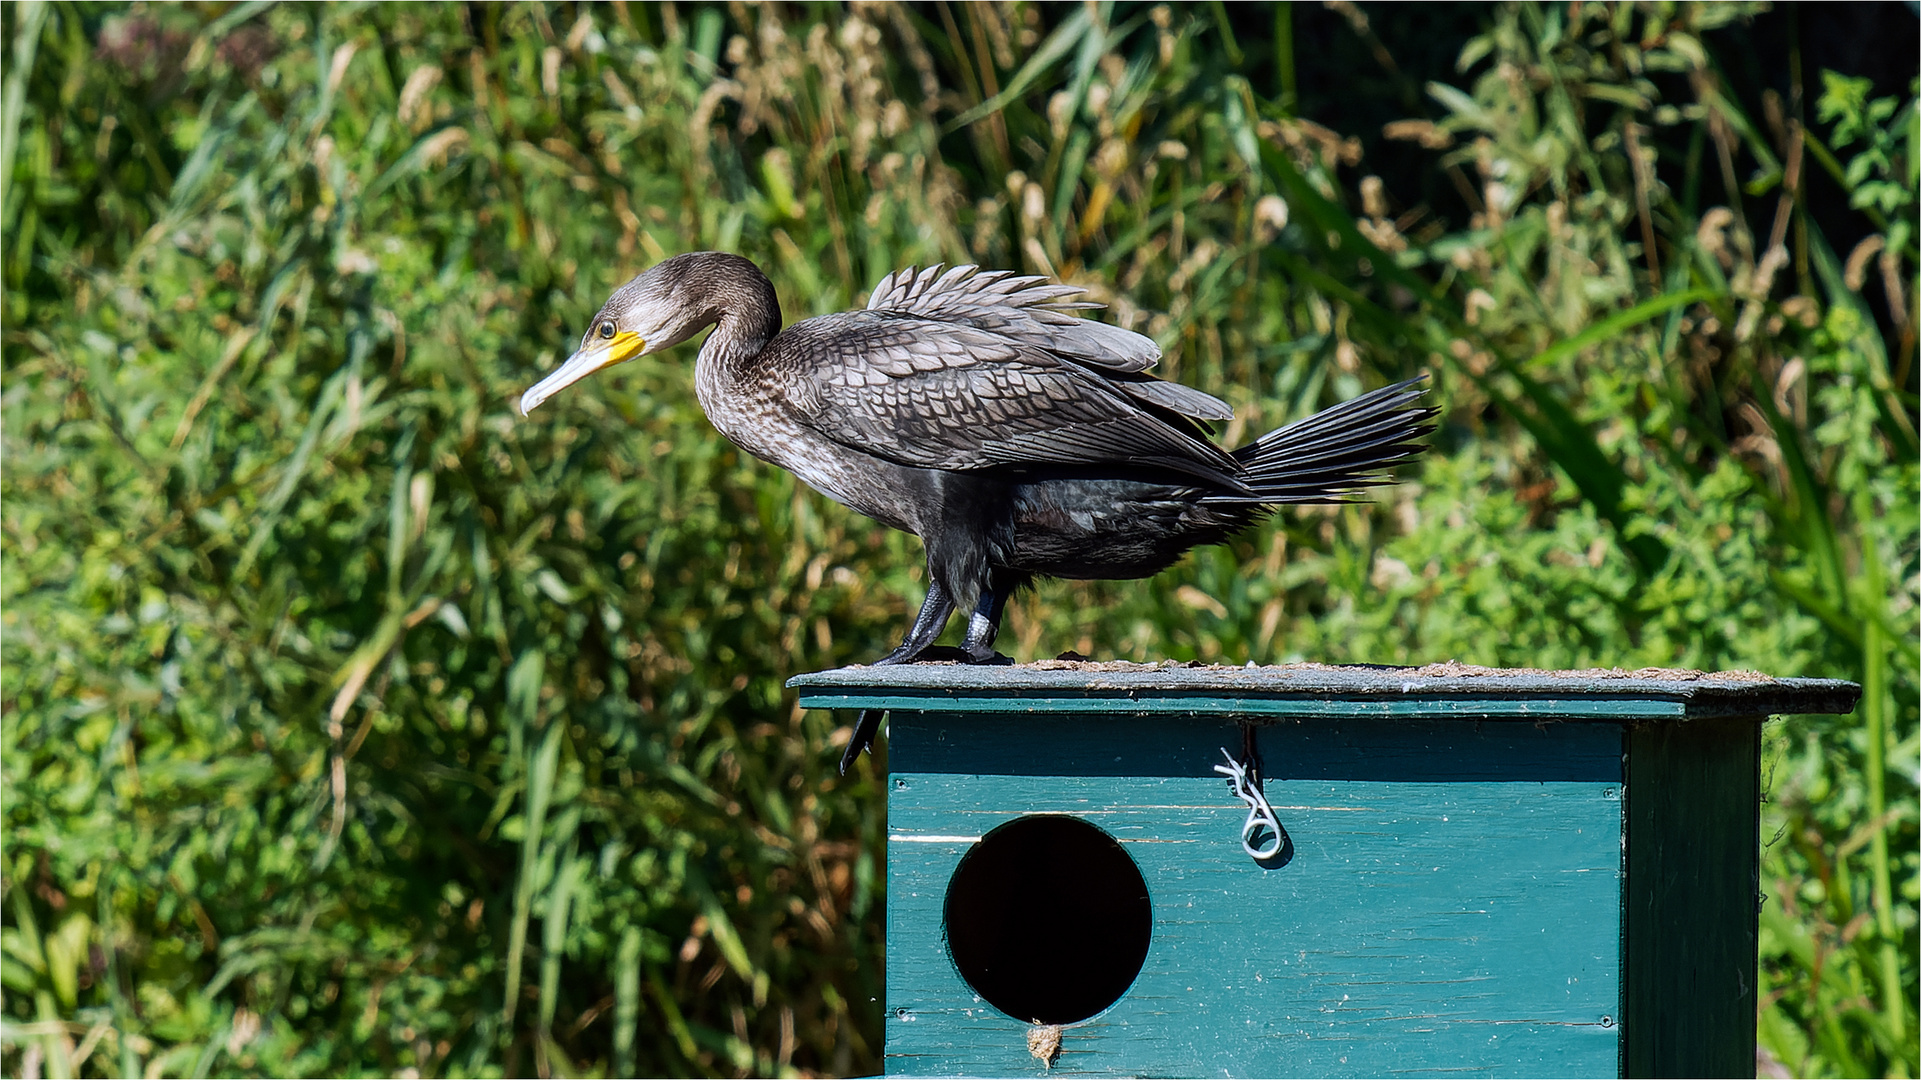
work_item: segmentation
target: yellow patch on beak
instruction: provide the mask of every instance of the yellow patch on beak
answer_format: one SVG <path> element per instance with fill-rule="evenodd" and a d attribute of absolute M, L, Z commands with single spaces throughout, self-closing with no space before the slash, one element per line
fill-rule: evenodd
<path fill-rule="evenodd" d="M 606 341 L 597 340 L 574 353 L 560 367 L 525 392 L 518 403 L 523 416 L 564 388 L 601 370 L 634 358 L 644 352 L 646 341 L 639 335 L 630 331 L 622 331 Z"/>

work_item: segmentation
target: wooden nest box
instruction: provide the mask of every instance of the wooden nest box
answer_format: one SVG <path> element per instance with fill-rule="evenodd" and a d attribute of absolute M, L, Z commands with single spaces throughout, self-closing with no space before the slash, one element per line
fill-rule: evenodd
<path fill-rule="evenodd" d="M 1610 1075 L 1754 1075 L 1761 725 L 1767 715 L 1850 712 L 1860 692 L 1853 683 L 1737 674 L 1495 671 L 1451 664 L 1419 669 L 1346 667 L 1222 668 L 1053 662 L 1019 667 L 928 665 L 847 668 L 794 678 L 803 707 L 889 711 L 885 1067 L 888 1075 L 1007 1076 L 1042 1072 L 1131 1076 Z"/>

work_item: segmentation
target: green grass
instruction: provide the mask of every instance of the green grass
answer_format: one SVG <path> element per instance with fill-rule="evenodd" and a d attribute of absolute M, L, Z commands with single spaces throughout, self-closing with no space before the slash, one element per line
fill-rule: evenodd
<path fill-rule="evenodd" d="M 1500 7 L 1421 100 L 1357 81 L 1357 104 L 1393 99 L 1419 168 L 1376 171 L 1355 131 L 1294 116 L 1296 13 L 1126 7 L 690 8 L 619 6 L 105 8 L 23 4 L 0 8 L 0 206 L 4 206 L 0 543 L 1 1068 L 45 1074 L 842 1074 L 879 1068 L 885 801 L 874 762 L 838 778 L 835 717 L 798 712 L 784 677 L 885 652 L 920 600 L 919 545 L 839 508 L 721 441 L 692 401 L 690 346 L 628 364 L 521 420 L 510 403 L 564 354 L 611 287 L 668 253 L 723 247 L 765 267 L 790 319 L 850 307 L 895 266 L 965 259 L 1079 282 L 1167 350 L 1166 372 L 1236 405 L 1235 441 L 1390 379 L 1430 372 L 1444 423 L 1422 465 L 1374 504 L 1287 514 L 1148 583 L 1050 583 L 1013 604 L 1003 648 L 1127 657 L 1739 668 L 1861 680 L 1855 716 L 1783 718 L 1766 729 L 1760 1050 L 1796 1075 L 1916 1074 L 1918 540 L 1915 365 L 1916 107 L 1839 76 L 1809 83 L 1808 115 L 1738 99 L 1718 61 L 1736 7 Z M 1882 246 L 1833 249 L 1809 206 L 1828 189 Z M 1457 210 L 1419 201 L 1434 176 L 1461 190 Z"/>

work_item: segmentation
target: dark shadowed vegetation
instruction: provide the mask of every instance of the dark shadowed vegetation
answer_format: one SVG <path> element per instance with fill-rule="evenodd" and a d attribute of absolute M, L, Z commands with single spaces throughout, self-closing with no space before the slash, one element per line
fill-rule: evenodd
<path fill-rule="evenodd" d="M 1867 691 L 1854 716 L 1782 718 L 1767 727 L 1759 1067 L 1768 1075 L 1916 1075 L 1918 559 L 1915 17 L 1906 6 L 1768 10 L 1742 5 L 920 5 L 7 5 L 0 9 L 0 259 L 3 870 L 0 1065 L 9 1075 L 790 1074 L 873 1072 L 879 1060 L 885 801 L 875 762 L 835 776 L 847 718 L 798 712 L 784 677 L 882 654 L 920 599 L 919 545 L 840 509 L 719 440 L 692 399 L 692 345 L 632 363 L 520 420 L 511 401 L 569 350 L 610 288 L 668 253 L 737 250 L 769 271 L 790 319 L 856 305 L 886 271 L 911 263 L 974 261 L 1072 280 L 1166 349 L 1166 373 L 1234 404 L 1233 442 L 1384 382 L 1429 372 L 1444 413 L 1434 452 L 1373 504 L 1290 513 L 1149 583 L 1045 585 L 1013 605 L 1001 646 L 1027 659 L 1071 649 L 1100 658 L 1731 668 L 1858 679 Z"/>

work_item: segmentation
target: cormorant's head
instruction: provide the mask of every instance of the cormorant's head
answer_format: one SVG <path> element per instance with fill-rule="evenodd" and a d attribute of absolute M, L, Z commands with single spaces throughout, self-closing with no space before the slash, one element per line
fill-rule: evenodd
<path fill-rule="evenodd" d="M 525 392 L 518 403 L 523 416 L 564 388 L 600 370 L 680 343 L 720 318 L 710 281 L 717 260 L 738 258 L 702 252 L 675 256 L 641 273 L 615 291 L 593 319 L 578 348 L 562 365 Z"/>

